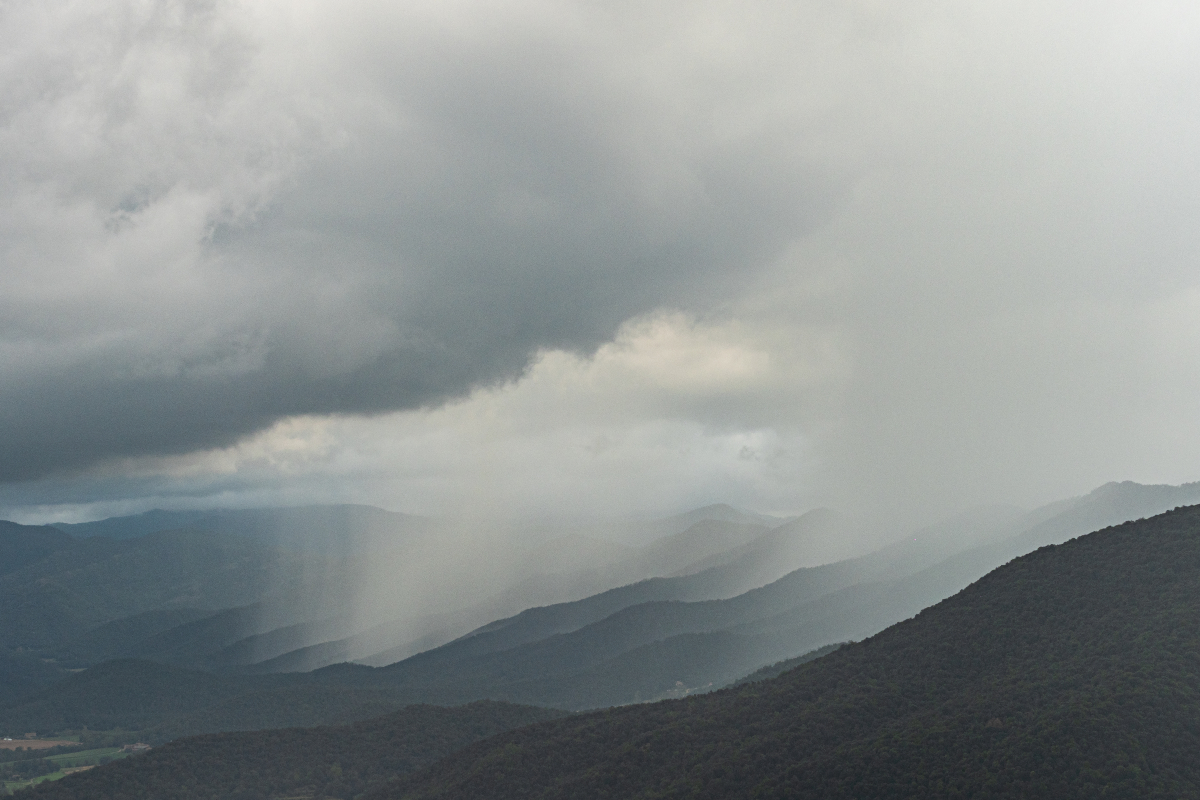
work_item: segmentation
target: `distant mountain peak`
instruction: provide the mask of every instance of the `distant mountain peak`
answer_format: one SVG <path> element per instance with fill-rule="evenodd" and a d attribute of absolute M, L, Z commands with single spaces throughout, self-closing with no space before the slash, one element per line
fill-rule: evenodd
<path fill-rule="evenodd" d="M 1200 490 L 1200 481 L 1176 485 L 1168 484 L 1143 484 L 1129 480 L 1122 481 L 1109 481 L 1091 491 L 1087 497 L 1102 497 L 1135 492 L 1162 492 Z"/>
<path fill-rule="evenodd" d="M 694 523 L 706 520 L 744 524 L 756 524 L 775 526 L 788 522 L 791 518 L 781 518 L 744 509 L 725 503 L 714 503 L 689 511 L 663 518 L 658 522 L 661 525 L 678 527 L 682 531 Z"/>

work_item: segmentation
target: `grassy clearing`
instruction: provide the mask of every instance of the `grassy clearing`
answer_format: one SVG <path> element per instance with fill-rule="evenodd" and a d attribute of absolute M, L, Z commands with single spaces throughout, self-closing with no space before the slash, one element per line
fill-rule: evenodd
<path fill-rule="evenodd" d="M 117 759 L 129 755 L 118 747 L 109 747 L 50 756 L 45 759 L 66 768 L 98 764 L 101 758 Z"/>
<path fill-rule="evenodd" d="M 3 781 L 4 788 L 10 791 L 14 791 L 47 781 L 60 779 L 67 774 L 61 770 L 55 772 L 33 778 L 28 780 L 18 781 Z"/>

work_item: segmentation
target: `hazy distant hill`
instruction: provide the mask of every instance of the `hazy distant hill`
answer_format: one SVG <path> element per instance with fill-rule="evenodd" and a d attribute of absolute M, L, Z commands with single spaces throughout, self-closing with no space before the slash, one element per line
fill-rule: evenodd
<path fill-rule="evenodd" d="M 830 511 L 819 509 L 778 528 L 767 530 L 751 542 L 719 555 L 720 564 L 689 575 L 651 579 L 612 589 L 581 600 L 530 609 L 512 617 L 494 621 L 438 650 L 438 658 L 474 656 L 506 649 L 584 628 L 628 607 L 655 602 L 727 599 L 779 581 L 774 588 L 751 595 L 779 598 L 768 602 L 791 604 L 859 583 L 910 574 L 935 563 L 950 553 L 1019 529 L 1012 524 L 1019 514 L 1010 509 L 988 508 L 947 521 L 869 556 L 794 573 L 786 582 L 779 579 L 794 571 L 798 561 L 822 561 L 806 549 L 812 539 L 824 540 L 832 536 L 853 537 L 853 530 L 847 530 Z"/>
<path fill-rule="evenodd" d="M 336 505 L 285 507 L 234 510 L 176 511 L 153 510 L 140 514 L 85 523 L 55 523 L 54 527 L 78 538 L 102 536 L 114 539 L 137 538 L 161 531 L 181 529 L 204 530 L 249 537 L 269 546 L 318 552 L 343 554 L 399 542 L 405 537 L 429 534 L 435 526 L 434 521 L 423 517 L 388 511 L 371 506 L 342 504 Z"/>
<path fill-rule="evenodd" d="M 181 733 L 287 724 L 279 709 L 298 708 L 299 718 L 315 723 L 361 717 L 331 716 L 343 702 L 363 716 L 416 702 L 458 703 L 487 698 L 579 709 L 640 701 L 721 686 L 761 667 L 832 643 L 864 638 L 949 596 L 1000 564 L 1044 544 L 1087 532 L 1097 519 L 1115 523 L 1198 493 L 1200 486 L 1156 487 L 1114 483 L 1085 496 L 1022 516 L 1005 509 L 983 509 L 950 521 L 864 557 L 795 571 L 768 585 L 729 597 L 718 594 L 756 572 L 743 568 L 762 553 L 751 547 L 731 563 L 692 575 L 644 581 L 573 602 L 530 609 L 483 626 L 467 636 L 383 668 L 340 666 L 264 681 L 225 676 L 212 696 L 179 685 L 179 694 L 195 699 L 185 708 L 143 706 L 137 724 Z M 307 637 L 304 625 L 337 625 L 337 618 L 314 618 L 293 627 L 260 627 L 248 637 L 241 635 L 257 615 L 250 606 L 190 620 L 188 608 L 175 609 L 178 625 L 160 610 L 105 624 L 76 641 L 98 649 L 106 637 L 127 643 L 122 652 L 179 664 L 244 664 L 261 645 L 266 654 Z M 79 723 L 101 728 L 109 713 L 103 697 L 139 680 L 119 671 L 92 685 L 90 670 L 71 679 L 72 712 Z M 18 732 L 58 725 L 48 695 L 0 709 L 0 729 Z M 770 541 L 777 531 L 766 531 L 755 541 Z M 172 677 L 155 683 L 170 693 Z"/>
<path fill-rule="evenodd" d="M 44 559 L 56 551 L 71 545 L 72 539 L 51 526 L 28 526 L 6 521 L 0 520 L 0 576 L 13 572 L 31 563 Z"/>
<path fill-rule="evenodd" d="M 229 612 L 213 612 L 209 609 L 181 608 L 151 610 L 107 622 L 92 628 L 62 644 L 45 652 L 66 664 L 89 664 L 127 656 L 145 649 L 170 638 L 161 636 L 171 630 L 188 630 L 191 624 L 204 619 L 228 620 Z M 238 627 L 233 632 L 234 638 L 244 636 L 244 628 L 237 619 Z"/>
<path fill-rule="evenodd" d="M 209 512 L 192 510 L 184 511 L 171 511 L 155 509 L 140 514 L 110 518 L 84 523 L 53 523 L 51 526 L 76 538 L 84 538 L 102 536 L 113 539 L 127 539 L 140 537 L 163 530 L 172 530 L 189 527 L 193 522 L 204 519 Z"/>
<path fill-rule="evenodd" d="M 58 668 L 31 654 L 0 647 L 0 707 L 11 704 L 43 687 L 50 685 L 63 677 L 63 672 Z"/>
<path fill-rule="evenodd" d="M 215 602 L 205 594 L 213 575 L 197 569 L 186 606 L 177 599 L 113 603 L 102 598 L 85 616 L 40 600 L 30 603 L 28 612 L 48 613 L 53 623 L 40 640 L 0 638 L 0 643 L 35 647 L 74 666 L 112 657 L 133 657 L 219 670 L 251 668 L 257 671 L 307 670 L 344 660 L 375 657 L 375 663 L 389 663 L 457 637 L 498 615 L 533 606 L 573 599 L 645 577 L 679 571 L 697 559 L 711 558 L 745 543 L 767 528 L 738 522 L 713 522 L 709 516 L 744 518 L 756 516 L 719 506 L 656 522 L 667 533 L 643 547 L 631 547 L 571 533 L 546 538 L 542 534 L 505 539 L 501 532 L 487 532 L 365 506 L 344 505 L 199 512 L 153 511 L 133 516 L 57 527 L 70 532 L 72 539 L 49 527 L 39 529 L 75 555 L 86 550 L 97 563 L 115 554 L 133 562 L 170 539 L 178 547 L 206 539 L 255 551 L 260 558 L 275 563 L 271 579 L 251 579 Z M 419 580 L 440 591 L 421 598 L 389 599 L 385 568 L 390 562 L 405 567 L 391 583 Z M 373 601 L 360 576 L 380 572 L 374 591 L 383 586 L 381 601 Z M 169 559 L 174 570 L 192 565 L 195 555 L 181 551 Z M 129 582 L 114 575 L 112 582 L 98 576 L 94 588 Z M 387 603 L 395 603 L 406 615 L 389 619 Z M 477 554 L 477 560 L 452 557 L 459 549 Z M 72 589 L 85 602 L 90 590 L 80 590 L 76 575 Z M 53 580 L 54 563 L 46 563 L 41 578 Z M 696 518 L 687 530 L 674 530 L 682 521 Z M 210 620 L 202 620 L 196 610 L 209 609 Z M 175 615 L 176 629 L 161 625 Z M 291 570 L 277 568 L 280 561 L 291 561 Z M 287 597 L 307 598 L 307 605 L 290 601 Z"/>
<path fill-rule="evenodd" d="M 721 685 L 760 665 L 793 656 L 831 643 L 867 637 L 951 595 L 994 568 L 1046 544 L 1057 543 L 1100 527 L 1159 512 L 1200 496 L 1200 484 L 1177 487 L 1142 487 L 1136 484 L 1109 484 L 1084 497 L 1033 512 L 1014 522 L 1008 511 L 992 509 L 957 519 L 867 557 L 811 570 L 800 570 L 768 586 L 726 601 L 698 603 L 651 603 L 628 607 L 612 617 L 552 640 L 525 646 L 542 651 L 543 664 L 561 664 L 544 652 L 548 648 L 593 654 L 594 661 L 575 675 L 526 667 L 522 680 L 513 680 L 490 696 L 580 708 L 618 704 L 667 694 L 678 681 L 690 688 Z M 512 676 L 523 673 L 506 665 L 529 662 L 528 653 L 514 650 L 486 669 Z M 955 546 L 977 545 L 939 561 Z M 652 664 L 655 668 L 638 671 L 637 664 Z"/>
<path fill-rule="evenodd" d="M 604 522 L 573 526 L 582 534 L 604 538 L 634 546 L 643 546 L 665 537 L 682 532 L 702 521 L 726 522 L 736 524 L 758 525 L 768 528 L 776 527 L 790 521 L 789 517 L 777 517 L 746 510 L 723 503 L 719 503 L 664 517 Z"/>
<path fill-rule="evenodd" d="M 412 703 L 410 695 L 395 687 L 346 685 L 320 682 L 304 674 L 249 676 L 216 674 L 145 661 L 124 659 L 111 661 L 70 676 L 25 698 L 22 703 L 0 710 L 0 734 L 21 736 L 25 731 L 102 730 L 119 729 L 141 731 L 144 738 L 155 743 L 200 733 L 349 723 L 391 712 Z"/>
<path fill-rule="evenodd" d="M 137 658 L 190 667 L 230 671 L 265 663 L 257 671 L 308 669 L 384 651 L 396 652 L 391 662 L 454 638 L 502 613 L 585 594 L 646 575 L 682 569 L 689 563 L 741 545 L 765 529 L 741 523 L 713 523 L 704 519 L 646 546 L 635 548 L 571 534 L 547 540 L 520 540 L 474 566 L 510 576 L 489 586 L 468 576 L 438 576 L 452 596 L 457 582 L 475 586 L 477 597 L 462 593 L 463 608 L 430 597 L 427 605 L 445 610 L 374 623 L 353 613 L 363 563 L 403 561 L 409 552 L 435 549 L 429 520 L 362 506 L 338 506 L 207 512 L 156 512 L 60 528 L 0 522 L 0 672 L 6 679 L 0 693 L 1 706 L 63 676 L 62 667 L 79 667 L 113 658 Z M 438 575 L 436 558 L 427 575 Z"/>
<path fill-rule="evenodd" d="M 173 531 L 156 533 L 136 540 L 117 541 L 103 537 L 73 541 L 0 576 L 0 642 L 12 647 L 43 648 L 58 645 L 106 622 L 155 610 L 178 608 L 220 609 L 254 602 L 275 587 L 300 584 L 307 565 L 300 556 L 261 547 L 238 537 L 225 536 L 211 532 Z"/>
<path fill-rule="evenodd" d="M 696 571 L 692 565 L 720 554 L 724 554 L 756 539 L 769 529 L 761 525 L 752 523 L 742 523 L 719 520 L 699 520 L 683 531 L 663 537 L 629 554 L 624 558 L 642 575 L 665 575 L 680 571 Z"/>
<path fill-rule="evenodd" d="M 260 538 L 273 545 L 291 546 L 328 552 L 344 552 L 363 546 L 374 546 L 379 536 L 391 537 L 426 534 L 447 523 L 426 517 L 389 511 L 372 506 L 343 504 L 337 505 L 174 511 L 156 509 L 138 514 L 82 523 L 53 523 L 53 527 L 79 538 L 102 536 L 115 539 L 136 538 L 160 531 L 186 528 L 218 531 Z M 580 538 L 630 540 L 635 547 L 644 547 L 681 533 L 701 522 L 717 522 L 774 527 L 791 520 L 746 511 L 724 504 L 715 504 L 668 517 L 596 526 L 540 526 L 532 538 L 550 543 L 560 539 Z M 516 539 L 527 538 L 529 533 L 518 528 Z"/>
<path fill-rule="evenodd" d="M 664 535 L 685 530 L 702 521 L 717 521 L 741 524 L 755 524 L 772 527 L 788 522 L 791 518 L 779 518 L 746 510 L 722 503 L 718 503 L 649 522 L 652 530 L 662 531 Z"/>
<path fill-rule="evenodd" d="M 484 627 L 464 638 L 385 668 L 375 679 L 393 682 L 436 702 L 460 702 L 480 695 L 580 709 L 643 700 L 674 692 L 681 681 L 689 688 L 728 682 L 765 664 L 802 653 L 790 631 L 737 631 L 738 626 L 769 618 L 842 591 L 870 605 L 876 583 L 916 573 L 951 551 L 1008 530 L 1013 514 L 989 509 L 935 528 L 866 557 L 795 571 L 768 585 L 727 599 L 707 600 L 732 584 L 729 575 L 762 575 L 744 567 L 746 561 L 759 567 L 766 546 L 743 553 L 744 560 L 686 577 L 646 581 L 577 602 L 535 609 Z M 820 534 L 830 528 L 830 514 L 821 511 L 806 517 Z M 849 638 L 836 625 L 811 647 Z M 886 624 L 852 627 L 856 635 L 871 634 Z M 778 557 L 769 563 L 779 571 L 788 562 Z M 778 545 L 777 529 L 763 536 Z M 785 525 L 803 538 L 805 530 Z"/>
<path fill-rule="evenodd" d="M 688 689 L 722 685 L 765 664 L 792 657 L 827 644 L 869 636 L 954 593 L 992 569 L 1043 544 L 1058 542 L 1101 526 L 1121 522 L 1199 495 L 1200 486 L 1142 487 L 1135 484 L 1109 484 L 1088 495 L 1024 515 L 1002 508 L 987 508 L 963 515 L 866 557 L 794 572 L 767 586 L 728 599 L 699 601 L 683 596 L 701 576 L 637 584 L 571 604 L 535 609 L 483 628 L 468 637 L 393 665 L 370 679 L 395 683 L 426 700 L 459 703 L 479 696 L 579 709 L 632 702 L 672 694 L 681 683 Z"/>
<path fill-rule="evenodd" d="M 732 595 L 781 575 L 796 558 L 777 546 L 748 551 L 771 530 L 758 524 L 700 519 L 684 530 L 666 535 L 642 547 L 624 547 L 573 535 L 537 543 L 520 552 L 541 571 L 470 607 L 415 620 L 410 619 L 384 623 L 343 638 L 320 642 L 264 660 L 254 667 L 259 671 L 309 670 L 348 660 L 382 666 L 454 640 L 509 609 L 511 614 L 531 607 L 562 606 L 587 595 L 661 575 L 702 571 L 695 563 L 730 565 L 726 570 L 707 569 L 705 576 L 677 584 L 671 595 L 696 599 Z M 620 602 L 591 604 L 610 611 L 621 607 Z M 687 516 L 701 515 L 703 509 Z M 713 507 L 720 513 L 725 507 Z"/>
<path fill-rule="evenodd" d="M 273 548 L 250 538 L 213 531 L 177 530 L 118 540 L 104 536 L 76 539 L 50 526 L 23 526 L 0 521 L 0 663 L 0 671 L 7 676 L 0 690 L 0 705 L 62 676 L 62 668 L 82 667 L 110 658 L 134 655 L 181 663 L 196 663 L 208 653 L 251 635 L 311 616 L 333 596 L 307 582 L 313 575 L 335 575 L 326 556 Z M 241 612 L 225 612 L 232 606 L 248 607 Z M 260 604 L 268 597 L 274 601 L 269 609 Z"/>
<path fill-rule="evenodd" d="M 492 702 L 481 702 L 459 708 L 412 706 L 376 719 L 344 726 L 288 729 L 208 735 L 178 740 L 140 755 L 38 787 L 24 796 L 81 800 L 152 798 L 159 800 L 226 800 L 233 798 L 302 797 L 351 797 L 396 777 L 429 764 L 473 742 L 518 727 L 563 716 L 563 712 Z"/>
<path fill-rule="evenodd" d="M 1200 762 L 1193 757 L 1200 742 L 1200 584 L 1200 508 L 1191 507 L 1109 529 L 1027 555 L 989 574 L 966 590 L 868 640 L 847 646 L 769 681 L 679 701 L 626 707 L 533 726 L 493 738 L 370 795 L 374 798 L 725 798 L 729 797 L 914 798 L 989 797 L 1069 798 L 1200 796 Z"/>
<path fill-rule="evenodd" d="M 728 681 L 793 652 L 770 637 L 717 633 L 690 635 L 689 631 L 753 620 L 871 579 L 916 571 L 943 552 L 944 530 L 930 540 L 920 537 L 863 559 L 798 571 L 767 587 L 720 602 L 680 603 L 644 602 L 664 597 L 687 597 L 726 590 L 741 568 L 735 564 L 684 577 L 647 581 L 578 602 L 530 610 L 482 629 L 469 637 L 385 669 L 331 668 L 308 675 L 268 676 L 247 682 L 229 675 L 215 682 L 201 672 L 161 670 L 138 662 L 123 662 L 84 672 L 44 696 L 0 713 L 0 726 L 6 730 L 58 728 L 65 724 L 65 710 L 73 712 L 72 724 L 95 728 L 118 724 L 110 698 L 138 695 L 147 699 L 124 709 L 118 722 L 125 727 L 155 727 L 168 734 L 356 718 L 339 716 L 341 703 L 361 717 L 420 700 L 453 703 L 484 697 L 521 697 L 549 705 L 552 699 L 578 708 L 648 698 L 673 691 L 681 679 L 691 688 L 717 677 Z M 139 645 L 163 659 L 198 642 L 214 647 L 239 628 L 236 609 L 159 632 Z M 161 701 L 152 700 L 151 686 L 163 694 Z"/>

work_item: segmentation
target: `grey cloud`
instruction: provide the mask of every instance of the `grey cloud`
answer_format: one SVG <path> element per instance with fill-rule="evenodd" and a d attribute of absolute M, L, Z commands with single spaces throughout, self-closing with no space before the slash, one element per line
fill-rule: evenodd
<path fill-rule="evenodd" d="M 104 82 L 65 86 L 42 122 L 10 125 L 9 169 L 18 171 L 40 157 L 38 172 L 9 190 L 8 204 L 56 191 L 34 230 L 13 231 L 5 258 L 10 279 L 36 283 L 38 269 L 52 275 L 50 292 L 27 287 L 4 304 L 4 380 L 0 388 L 0 480 L 22 480 L 79 470 L 113 457 L 178 453 L 224 445 L 290 414 L 367 413 L 424 406 L 518 375 L 540 347 L 588 351 L 610 338 L 622 321 L 663 304 L 703 307 L 825 215 L 842 177 L 802 162 L 780 163 L 772 139 L 787 134 L 768 122 L 721 138 L 657 112 L 678 86 L 654 87 L 661 75 L 612 73 L 612 30 L 591 40 L 576 30 L 512 23 L 479 40 L 380 16 L 383 27 L 354 53 L 340 53 L 312 91 L 323 108 L 302 112 L 270 98 L 271 87 L 245 52 L 256 32 L 221 35 L 220 6 L 184 6 L 163 2 L 122 41 L 89 38 L 92 45 L 127 48 Z M 78 123 L 68 113 L 73 103 L 106 115 L 100 129 L 86 131 L 92 151 L 71 162 L 62 151 L 15 139 Z M 172 57 L 188 64 L 161 77 L 145 71 Z M 62 217 L 72 209 L 90 229 L 70 231 Z M 72 281 L 96 282 L 96 292 L 71 292 Z M 46 74 L 64 66 L 53 60 L 37 67 Z M 253 102 L 267 102 L 261 120 L 252 111 Z M 208 25 L 210 37 L 189 34 Z"/>
<path fill-rule="evenodd" d="M 747 390 L 709 396 L 683 389 L 602 425 L 580 411 L 580 442 L 647 420 L 686 421 L 713 431 L 771 430 L 803 457 L 796 502 L 876 507 L 879 517 L 917 519 L 978 502 L 1036 503 L 1121 479 L 1174 483 L 1195 480 L 1199 286 L 1195 275 L 1200 14 L 1179 3 L 808 3 L 518 3 L 295 4 L 113 3 L 81 20 L 79 6 L 25 3 L 4 6 L 0 74 L 0 463 L 8 480 L 90 469 L 95 480 L 11 484 L 0 501 L 14 505 L 194 491 L 200 494 L 299 485 L 284 469 L 173 480 L 99 461 L 125 455 L 177 453 L 229 443 L 290 413 L 364 414 L 430 405 L 520 375 L 538 347 L 591 351 L 627 319 L 663 305 L 750 324 L 773 374 Z M 672 450 L 672 460 L 648 461 L 720 496 L 728 465 Z M 627 465 L 599 460 L 579 478 L 581 496 Z M 657 391 L 650 380 L 628 387 L 617 374 L 603 404 Z M 537 450 L 548 464 L 563 440 L 550 437 Z M 542 421 L 531 397 L 521 419 Z"/>

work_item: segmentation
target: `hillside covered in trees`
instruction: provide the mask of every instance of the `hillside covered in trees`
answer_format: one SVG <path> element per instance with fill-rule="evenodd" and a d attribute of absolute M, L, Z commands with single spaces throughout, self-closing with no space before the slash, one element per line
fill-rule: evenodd
<path fill-rule="evenodd" d="M 516 730 L 491 739 L 369 794 L 374 800 L 432 798 L 857 798 L 1173 798 L 1200 794 L 1200 582 L 1200 507 L 1190 507 L 1104 530 L 1018 558 L 908 621 L 775 678 L 683 700 L 611 709 Z"/>
<path fill-rule="evenodd" d="M 521 726 L 561 716 L 565 712 L 486 701 L 458 708 L 413 706 L 379 718 L 347 725 L 216 734 L 180 739 L 136 757 L 34 787 L 19 796 L 49 800 L 130 800 L 135 797 L 160 800 L 257 800 L 270 797 L 351 798 L 376 785 L 430 763 L 477 740 Z"/>

